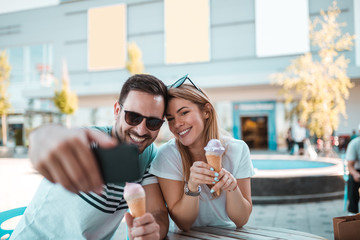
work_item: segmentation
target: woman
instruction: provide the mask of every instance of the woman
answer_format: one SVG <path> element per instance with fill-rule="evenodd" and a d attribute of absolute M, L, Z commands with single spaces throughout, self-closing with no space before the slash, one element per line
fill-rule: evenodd
<path fill-rule="evenodd" d="M 171 85 L 168 91 L 168 102 L 166 116 L 170 130 L 176 137 L 160 147 L 157 155 L 152 164 L 150 172 L 157 176 L 172 219 L 180 229 L 187 231 L 193 226 L 216 226 L 220 225 L 241 227 L 247 222 L 252 210 L 250 179 L 254 172 L 248 147 L 243 141 L 234 139 L 228 136 L 221 135 L 218 127 L 216 113 L 207 95 L 190 80 L 187 75 Z M 220 139 L 225 148 L 225 152 L 222 157 L 222 170 L 217 172 L 207 163 L 204 148 L 210 139 Z M 214 197 L 212 196 L 220 189 L 220 196 Z M 192 85 L 183 84 L 188 78 Z"/>

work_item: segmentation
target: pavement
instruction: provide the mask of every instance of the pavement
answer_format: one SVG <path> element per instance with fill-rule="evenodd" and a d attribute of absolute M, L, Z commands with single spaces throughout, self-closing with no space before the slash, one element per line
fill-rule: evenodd
<path fill-rule="evenodd" d="M 306 203 L 284 204 L 267 204 L 269 205 L 258 204 L 253 206 L 253 211 L 247 225 L 252 226 L 278 227 L 306 232 L 320 236 L 329 239 L 333 239 L 333 228 L 332 221 L 333 217 L 347 215 L 343 210 L 344 203 L 342 198 L 336 200 L 312 202 Z M 10 209 L 25 206 L 29 204 L 42 178 L 33 168 L 26 156 L 19 156 L 16 158 L 0 158 L 0 212 Z M 121 239 L 126 239 L 124 235 L 126 223 L 122 222 L 116 235 Z M 2 225 L 3 228 L 10 228 L 15 226 L 20 217 L 18 217 Z"/>

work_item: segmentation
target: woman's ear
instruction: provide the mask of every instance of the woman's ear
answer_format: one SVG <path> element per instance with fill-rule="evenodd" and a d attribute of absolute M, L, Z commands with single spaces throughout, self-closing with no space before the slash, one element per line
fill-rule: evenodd
<path fill-rule="evenodd" d="M 212 107 L 210 103 L 206 103 L 204 107 L 204 110 L 203 111 L 205 119 L 208 119 L 210 116 L 211 110 L 212 112 Z"/>

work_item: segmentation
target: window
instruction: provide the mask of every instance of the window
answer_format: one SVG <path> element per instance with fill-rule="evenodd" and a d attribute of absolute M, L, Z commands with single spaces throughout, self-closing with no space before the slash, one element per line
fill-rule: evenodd
<path fill-rule="evenodd" d="M 309 39 L 309 30 L 308 21 L 309 15 L 308 4 L 308 0 L 255 0 L 256 46 L 256 53 L 258 57 L 264 57 L 297 54 L 301 54 L 310 50 Z"/>
<path fill-rule="evenodd" d="M 198 62 L 209 61 L 210 57 L 209 48 L 210 50 L 209 35 L 209 0 L 165 0 L 165 55 L 166 63 L 179 63 Z"/>
<path fill-rule="evenodd" d="M 125 67 L 126 53 L 126 9 L 124 4 L 116 5 L 96 8 L 88 9 L 88 70 L 93 71 L 120 69 Z"/>
<path fill-rule="evenodd" d="M 24 51 L 24 47 L 19 47 L 17 48 L 12 48 L 8 49 L 7 54 L 8 52 L 8 57 L 9 63 L 11 67 L 10 78 L 10 82 L 21 82 L 25 81 L 25 62 Z"/>
<path fill-rule="evenodd" d="M 7 51 L 8 56 L 10 65 L 11 65 L 10 80 L 12 83 L 16 82 L 18 83 L 41 82 L 41 79 L 44 74 L 48 74 L 52 75 L 52 44 L 42 44 L 40 45 L 36 45 L 19 47 L 9 48 Z"/>

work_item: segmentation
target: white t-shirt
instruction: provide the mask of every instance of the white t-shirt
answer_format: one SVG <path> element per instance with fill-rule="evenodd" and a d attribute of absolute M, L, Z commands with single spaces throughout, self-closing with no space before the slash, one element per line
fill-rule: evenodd
<path fill-rule="evenodd" d="M 223 190 L 221 196 L 212 200 L 210 190 L 206 184 L 201 185 L 202 190 L 200 195 L 199 208 L 199 214 L 196 220 L 192 226 L 236 226 L 227 215 L 226 210 L 226 194 Z M 252 163 L 250 159 L 250 154 L 249 149 L 245 142 L 241 140 L 231 139 L 227 139 L 224 144 L 226 150 L 222 158 L 222 164 L 223 168 L 230 172 L 236 179 L 248 178 L 254 175 L 254 171 Z M 157 155 L 153 161 L 149 172 L 159 177 L 172 180 L 183 181 L 183 172 L 181 156 L 176 145 L 175 139 L 172 139 L 160 147 Z"/>
<path fill-rule="evenodd" d="M 304 140 L 306 137 L 306 130 L 305 128 L 301 126 L 298 123 L 294 125 L 292 129 L 292 138 L 293 138 L 295 142 L 300 142 L 304 141 Z"/>

